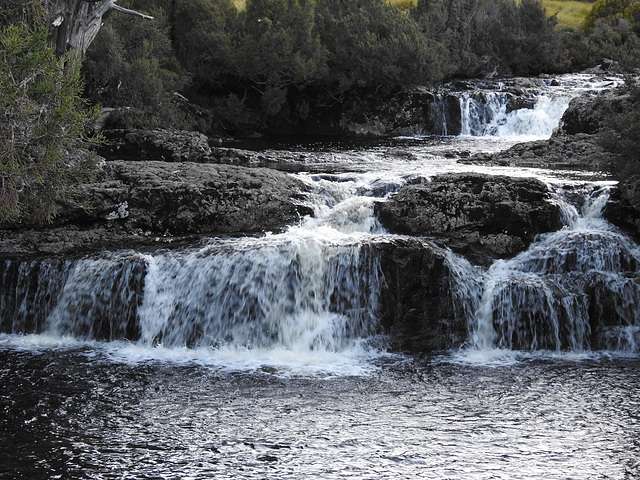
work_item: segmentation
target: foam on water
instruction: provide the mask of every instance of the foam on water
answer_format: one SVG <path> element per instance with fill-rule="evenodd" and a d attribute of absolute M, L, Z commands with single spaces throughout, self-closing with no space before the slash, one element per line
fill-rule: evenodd
<path fill-rule="evenodd" d="M 566 225 L 561 231 L 541 236 L 528 251 L 508 261 L 498 261 L 487 271 L 450 252 L 444 253 L 452 276 L 455 313 L 469 322 L 467 347 L 453 356 L 473 362 L 503 364 L 531 355 L 537 349 L 549 355 L 591 355 L 592 348 L 630 353 L 639 351 L 640 331 L 638 286 L 630 272 L 640 263 L 638 248 L 601 218 L 611 180 L 590 181 L 593 193 L 582 208 L 561 196 L 565 185 L 582 186 L 585 173 L 457 164 L 460 151 L 497 151 L 527 137 L 548 137 L 573 95 L 608 87 L 583 76 L 566 76 L 540 90 L 532 107 L 507 111 L 508 92 L 499 89 L 462 93 L 464 136 L 453 139 L 416 138 L 398 139 L 396 143 L 362 151 L 322 152 L 307 157 L 327 169 L 295 174 L 312 189 L 308 202 L 315 212 L 281 233 L 257 238 L 205 239 L 201 245 L 181 250 L 144 253 L 121 251 L 81 259 L 22 262 L 6 260 L 2 282 L 18 285 L 13 292 L 0 293 L 0 326 L 15 335 L 1 335 L 0 345 L 16 348 L 92 348 L 118 361 L 149 361 L 194 362 L 224 368 L 247 370 L 274 369 L 284 372 L 308 371 L 351 375 L 365 374 L 384 349 L 373 338 L 380 332 L 376 316 L 378 293 L 383 281 L 377 259 L 368 256 L 366 245 L 387 234 L 374 216 L 374 205 L 406 184 L 427 181 L 436 174 L 468 171 L 522 177 L 534 176 L 556 186 Z M 590 314 L 599 318 L 595 332 L 587 320 Z M 592 337 L 599 338 L 597 346 L 589 344 Z"/>

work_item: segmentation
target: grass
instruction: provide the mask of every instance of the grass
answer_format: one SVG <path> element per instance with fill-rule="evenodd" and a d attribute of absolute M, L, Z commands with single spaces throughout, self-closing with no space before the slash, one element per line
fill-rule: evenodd
<path fill-rule="evenodd" d="M 542 0 L 542 4 L 546 11 L 547 15 L 556 15 L 559 26 L 577 29 L 582 27 L 586 17 L 594 4 L 581 1 L 569 0 Z"/>

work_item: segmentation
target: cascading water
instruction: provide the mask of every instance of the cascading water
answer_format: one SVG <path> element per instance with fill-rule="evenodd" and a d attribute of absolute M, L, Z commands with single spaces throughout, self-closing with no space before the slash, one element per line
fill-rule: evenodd
<path fill-rule="evenodd" d="M 524 137 L 541 138 L 549 137 L 569 104 L 572 97 L 568 95 L 550 95 L 538 96 L 531 100 L 531 105 L 523 108 L 510 108 L 514 95 L 503 92 L 464 92 L 460 95 L 461 113 L 461 135 L 480 136 Z"/>
<path fill-rule="evenodd" d="M 638 406 L 640 402 L 639 248 L 601 217 L 612 181 L 589 172 L 457 164 L 456 151 L 489 152 L 513 145 L 519 138 L 465 136 L 386 139 L 365 149 L 314 152 L 304 158 L 318 162 L 298 175 L 313 192 L 307 197 L 314 214 L 283 232 L 248 238 L 206 238 L 167 250 L 107 251 L 80 258 L 2 259 L 0 270 L 0 478 L 33 480 L 105 478 L 274 479 L 308 478 L 365 480 L 373 478 L 560 480 L 568 478 L 625 480 L 640 478 Z M 537 177 L 556 189 L 565 227 L 539 237 L 521 255 L 486 266 L 477 266 L 429 238 L 387 234 L 374 217 L 374 205 L 404 185 L 428 182 L 431 175 L 468 171 L 506 176 Z M 386 353 L 383 332 L 419 341 L 442 356 L 412 356 Z M 492 117 L 499 128 L 515 119 Z M 558 78 L 560 86 L 575 78 Z M 520 117 L 536 109 L 519 109 Z"/>
<path fill-rule="evenodd" d="M 429 108 L 431 128 L 433 134 L 445 135 L 515 137 L 534 139 L 548 138 L 558 124 L 571 99 L 579 94 L 590 93 L 595 94 L 605 86 L 610 86 L 621 83 L 619 79 L 614 77 L 603 79 L 580 75 L 565 83 L 549 80 L 535 86 L 525 84 L 524 88 L 512 82 L 475 83 L 471 89 L 459 91 L 447 90 L 436 95 L 434 102 Z"/>
<path fill-rule="evenodd" d="M 21 279 L 5 279 L 0 298 L 6 308 L 12 300 L 15 307 L 2 309 L 2 330 L 17 333 L 42 333 L 49 337 L 69 336 L 87 340 L 132 341 L 140 347 L 224 349 L 224 355 L 231 356 L 234 349 L 245 351 L 254 349 L 286 351 L 298 356 L 342 352 L 358 348 L 361 342 L 377 332 L 375 315 L 380 278 L 377 260 L 367 255 L 360 245 L 315 236 L 290 234 L 284 238 L 275 236 L 259 239 L 211 240 L 201 248 L 148 254 L 125 252 L 104 255 L 100 258 L 79 259 L 47 270 L 38 262 L 18 264 L 20 274 L 34 284 L 32 288 L 45 298 L 58 298 L 49 308 L 28 305 L 20 298 Z M 30 319 L 35 313 L 43 317 L 36 322 Z M 6 263 L 6 270 L 14 268 L 10 261 Z"/>
<path fill-rule="evenodd" d="M 400 138 L 392 148 L 352 152 L 329 152 L 320 158 L 325 170 L 297 174 L 313 189 L 314 218 L 305 218 L 284 233 L 257 238 L 204 240 L 202 246 L 150 253 L 114 252 L 77 260 L 5 261 L 0 292 L 0 329 L 9 334 L 45 334 L 52 338 L 75 338 L 84 341 L 126 342 L 143 350 L 189 349 L 221 352 L 240 351 L 328 353 L 348 352 L 380 332 L 378 294 L 385 285 L 378 259 L 368 246 L 382 238 L 393 241 L 376 220 L 373 205 L 408 182 L 421 181 L 434 174 L 472 169 L 508 175 L 536 175 L 551 182 L 555 172 L 464 166 L 439 153 L 440 145 L 421 138 L 404 147 Z M 635 277 L 639 258 L 636 247 L 603 220 L 600 213 L 607 192 L 595 196 L 582 214 L 565 202 L 567 228 L 540 238 L 529 250 L 510 260 L 497 261 L 487 272 L 450 252 L 443 252 L 452 278 L 450 291 L 456 318 L 469 322 L 468 348 L 479 351 L 489 349 L 576 351 L 603 349 L 638 352 L 638 289 Z M 597 88 L 598 83 L 582 76 L 545 83 L 528 109 L 508 106 L 514 95 L 501 84 L 456 94 L 455 98 L 463 107 L 463 134 L 476 135 L 517 136 L 526 133 L 548 135 L 571 97 Z"/>
<path fill-rule="evenodd" d="M 637 275 L 640 265 L 640 249 L 626 237 L 618 232 L 602 218 L 602 211 L 608 198 L 608 188 L 594 188 L 580 212 L 568 203 L 564 203 L 567 225 L 559 231 L 543 235 L 526 251 L 509 260 L 496 261 L 480 278 L 471 265 L 458 262 L 456 269 L 452 269 L 459 282 L 457 290 L 466 293 L 458 299 L 463 304 L 469 323 L 468 351 L 475 352 L 495 349 L 518 350 L 541 350 L 583 352 L 597 349 L 626 353 L 640 352 L 640 286 Z"/>

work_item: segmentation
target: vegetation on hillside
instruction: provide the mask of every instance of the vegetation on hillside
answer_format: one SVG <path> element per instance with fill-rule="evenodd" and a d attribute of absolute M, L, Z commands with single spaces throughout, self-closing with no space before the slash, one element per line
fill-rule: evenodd
<path fill-rule="evenodd" d="M 211 111 L 217 125 L 229 130 L 260 129 L 271 124 L 297 123 L 313 111 L 333 105 L 349 95 L 358 95 L 365 91 L 389 92 L 413 85 L 429 85 L 454 77 L 472 77 L 482 75 L 530 75 L 568 71 L 571 67 L 555 19 L 546 15 L 539 0 L 421 0 L 400 8 L 385 0 L 247 0 L 240 10 L 232 0 L 186 0 L 179 2 L 168 0 L 121 0 L 123 6 L 153 14 L 156 19 L 155 25 L 139 26 L 148 33 L 139 34 L 129 21 L 113 14 L 88 52 L 85 68 L 91 100 L 111 106 L 126 106 L 128 112 L 122 121 L 130 125 L 152 125 L 170 120 L 178 127 L 190 119 L 171 106 L 175 90 Z M 146 80 L 143 85 L 134 77 L 143 75 Z M 124 63 L 137 66 L 134 71 Z M 196 126 L 205 130 L 209 124 Z"/>
<path fill-rule="evenodd" d="M 585 1 L 575 0 L 542 0 L 543 7 L 546 11 L 547 15 L 557 18 L 558 26 L 562 28 L 581 29 L 584 25 L 587 16 L 592 9 L 593 3 Z"/>

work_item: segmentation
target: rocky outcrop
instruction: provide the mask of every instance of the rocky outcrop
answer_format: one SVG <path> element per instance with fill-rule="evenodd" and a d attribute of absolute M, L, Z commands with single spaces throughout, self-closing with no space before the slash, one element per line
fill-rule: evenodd
<path fill-rule="evenodd" d="M 605 92 L 600 95 L 586 95 L 577 97 L 572 99 L 559 124 L 554 132 L 554 136 L 561 136 L 574 135 L 582 133 L 591 135 L 597 133 L 600 129 L 608 111 L 620 111 L 625 108 L 628 98 L 628 94 L 621 94 L 619 90 L 613 89 Z"/>
<path fill-rule="evenodd" d="M 605 218 L 612 223 L 625 231 L 634 238 L 636 242 L 640 242 L 640 175 L 635 175 L 628 178 L 623 179 L 619 184 L 617 189 L 613 191 L 610 200 L 607 205 L 604 212 Z"/>
<path fill-rule="evenodd" d="M 101 147 L 99 153 L 107 159 L 146 160 L 173 162 L 190 161 L 194 162 L 207 163 L 214 158 L 208 139 L 204 134 L 193 131 L 158 129 L 138 130 L 134 129 L 124 130 L 106 130 L 102 133 L 108 141 Z"/>
<path fill-rule="evenodd" d="M 611 168 L 612 162 L 612 155 L 595 142 L 595 136 L 583 133 L 567 136 L 555 136 L 547 140 L 541 140 L 517 144 L 510 148 L 493 154 L 478 154 L 466 159 L 460 159 L 459 163 L 519 167 L 566 169 L 600 171 L 605 171 Z"/>
<path fill-rule="evenodd" d="M 379 297 L 380 310 L 379 315 L 385 333 L 389 334 L 392 347 L 397 350 L 412 352 L 430 352 L 458 347 L 463 343 L 467 335 L 466 319 L 456 314 L 455 296 L 451 293 L 452 281 L 443 250 L 424 240 L 406 237 L 397 239 L 383 244 L 378 243 L 370 246 L 380 260 L 380 265 L 385 281 Z"/>
<path fill-rule="evenodd" d="M 105 164 L 101 181 L 83 187 L 91 209 L 87 211 L 67 206 L 62 208 L 53 227 L 41 229 L 0 229 L 0 250 L 6 254 L 29 253 L 56 253 L 99 248 L 112 245 L 125 245 L 129 247 L 160 237 L 171 239 L 198 234 L 250 234 L 267 231 L 277 231 L 311 213 L 310 208 L 304 205 L 306 187 L 302 182 L 282 172 L 257 168 L 253 169 L 224 165 L 206 165 L 193 163 L 141 162 L 116 161 Z"/>
<path fill-rule="evenodd" d="M 435 176 L 430 182 L 405 187 L 386 201 L 376 204 L 376 212 L 383 226 L 393 233 L 435 237 L 458 252 L 464 254 L 477 263 L 485 263 L 493 258 L 510 257 L 526 248 L 537 234 L 557 230 L 561 225 L 559 207 L 550 201 L 550 192 L 545 184 L 535 179 L 522 179 L 466 173 Z"/>

